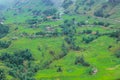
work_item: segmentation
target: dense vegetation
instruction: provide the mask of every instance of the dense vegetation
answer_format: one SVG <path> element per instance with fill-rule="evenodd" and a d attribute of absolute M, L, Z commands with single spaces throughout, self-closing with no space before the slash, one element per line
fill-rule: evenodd
<path fill-rule="evenodd" d="M 36 71 L 37 73 L 37 67 L 34 65 L 33 65 L 32 61 L 34 60 L 31 53 L 31 52 L 27 49 L 22 51 L 16 52 L 12 55 L 8 54 L 9 53 L 4 53 L 0 56 L 0 60 L 4 62 L 6 66 L 9 66 L 7 67 L 11 68 L 8 73 L 10 73 L 8 74 L 12 76 L 16 79 L 23 80 L 27 79 L 25 80 L 33 80 L 35 79 L 31 77 L 33 76 Z M 4 74 L 2 74 L 3 73 L 4 73 L 2 69 L 2 71 L 1 74 L 2 75 L 3 77 L 2 78 L 6 75 Z"/>
<path fill-rule="evenodd" d="M 9 27 L 4 25 L 0 24 L 0 38 L 4 37 L 8 32 L 9 31 Z"/>

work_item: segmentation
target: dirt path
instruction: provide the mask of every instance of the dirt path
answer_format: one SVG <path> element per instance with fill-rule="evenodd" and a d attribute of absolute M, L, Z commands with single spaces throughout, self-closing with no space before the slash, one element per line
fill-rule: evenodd
<path fill-rule="evenodd" d="M 107 70 L 114 70 L 120 67 L 120 65 L 116 65 L 115 67 L 107 68 Z"/>

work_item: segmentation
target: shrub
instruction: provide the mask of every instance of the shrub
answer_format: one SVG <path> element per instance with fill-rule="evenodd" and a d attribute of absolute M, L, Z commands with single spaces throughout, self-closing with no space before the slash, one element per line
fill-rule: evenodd
<path fill-rule="evenodd" d="M 88 66 L 86 67 L 90 66 L 90 64 L 86 62 L 85 61 L 83 55 L 81 58 L 80 56 L 76 58 L 75 62 L 76 66 L 78 64 L 84 65 L 82 66 Z"/>
<path fill-rule="evenodd" d="M 62 4 L 62 7 L 66 9 L 72 4 L 73 4 L 73 1 L 71 0 L 65 0 L 63 3 L 65 4 Z"/>
<path fill-rule="evenodd" d="M 96 39 L 98 37 L 96 36 L 86 36 L 88 37 L 83 37 L 82 42 L 89 43 Z"/>
<path fill-rule="evenodd" d="M 3 36 L 7 35 L 8 31 L 9 31 L 9 27 L 4 25 L 0 24 L 0 38 L 5 37 Z"/>
<path fill-rule="evenodd" d="M 35 72 L 38 72 L 36 71 L 40 68 L 36 67 L 36 64 L 34 67 L 34 63 L 31 62 L 34 60 L 31 53 L 28 49 L 25 50 L 20 51 L 13 53 L 15 54 L 11 54 L 5 53 L 0 56 L 0 60 L 2 60 L 5 64 L 7 66 L 10 68 L 9 73 L 9 75 L 13 76 L 13 77 L 18 79 L 21 80 L 33 80 L 35 79 L 31 76 L 33 76 Z"/>
<path fill-rule="evenodd" d="M 12 41 L 0 41 L 0 48 L 8 48 L 10 46 L 11 42 Z"/>
<path fill-rule="evenodd" d="M 115 56 L 118 58 L 120 58 L 120 50 L 119 50 L 115 52 Z"/>
<path fill-rule="evenodd" d="M 57 72 L 62 72 L 62 68 L 60 66 L 57 70 Z"/>
<path fill-rule="evenodd" d="M 100 17 L 104 17 L 103 11 L 104 10 L 101 9 L 97 10 L 95 13 L 94 11 L 94 15 Z"/>
<path fill-rule="evenodd" d="M 0 80 L 6 80 L 5 71 L 2 69 L 0 69 Z"/>
<path fill-rule="evenodd" d="M 118 31 L 110 33 L 110 35 L 109 33 L 110 37 L 116 38 L 118 42 L 119 40 L 120 42 L 120 30 L 118 30 Z"/>
<path fill-rule="evenodd" d="M 83 30 L 82 34 L 83 33 L 90 34 L 92 33 L 92 30 Z"/>
<path fill-rule="evenodd" d="M 57 10 L 58 9 L 52 8 L 50 9 L 48 9 L 43 12 L 43 14 L 45 14 L 47 16 L 51 16 L 55 14 L 56 14 Z"/>

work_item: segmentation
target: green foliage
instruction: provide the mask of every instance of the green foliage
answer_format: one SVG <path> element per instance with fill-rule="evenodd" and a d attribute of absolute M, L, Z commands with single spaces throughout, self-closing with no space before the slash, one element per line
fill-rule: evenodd
<path fill-rule="evenodd" d="M 38 23 L 38 20 L 36 19 L 29 19 L 31 20 L 27 20 L 26 22 L 31 25 Z"/>
<path fill-rule="evenodd" d="M 101 9 L 97 10 L 95 13 L 94 11 L 94 15 L 100 17 L 104 17 L 103 11 L 104 10 Z"/>
<path fill-rule="evenodd" d="M 98 36 L 92 35 L 90 36 L 84 36 L 82 40 L 82 42 L 84 42 L 88 44 L 89 43 L 98 38 Z"/>
<path fill-rule="evenodd" d="M 109 0 L 110 3 L 115 4 L 119 4 L 120 2 L 119 0 Z"/>
<path fill-rule="evenodd" d="M 9 31 L 9 27 L 4 25 L 0 24 L 0 38 L 4 37 Z"/>
<path fill-rule="evenodd" d="M 76 41 L 75 43 L 76 37 L 75 39 L 76 31 L 75 19 L 74 18 L 71 20 L 65 20 L 63 25 L 61 26 L 62 28 L 62 34 L 66 35 L 65 39 L 63 40 L 65 40 L 67 44 L 69 44 L 71 49 L 76 50 L 80 49 L 79 48 L 79 46 L 76 46 Z"/>
<path fill-rule="evenodd" d="M 11 42 L 12 41 L 0 41 L 0 49 L 3 48 L 8 48 L 10 46 Z"/>
<path fill-rule="evenodd" d="M 62 68 L 60 67 L 58 67 L 57 72 L 62 72 Z"/>
<path fill-rule="evenodd" d="M 51 6 L 55 4 L 50 0 L 42 0 L 42 2 L 47 6 Z"/>
<path fill-rule="evenodd" d="M 55 14 L 56 14 L 57 10 L 58 9 L 52 8 L 50 9 L 48 9 L 43 12 L 43 14 L 47 16 L 51 16 Z"/>
<path fill-rule="evenodd" d="M 66 45 L 65 44 L 64 42 L 61 47 L 63 53 L 65 56 L 68 52 L 68 49 Z"/>
<path fill-rule="evenodd" d="M 105 22 L 107 23 L 103 22 L 99 21 L 100 22 L 95 22 L 92 24 L 97 25 L 108 27 L 110 24 L 110 23 Z"/>
<path fill-rule="evenodd" d="M 0 80 L 6 80 L 5 71 L 2 69 L 0 69 Z"/>
<path fill-rule="evenodd" d="M 66 9 L 72 4 L 73 4 L 73 1 L 71 0 L 64 0 L 63 5 L 62 3 L 62 7 Z"/>
<path fill-rule="evenodd" d="M 33 80 L 35 79 L 31 77 L 35 74 L 34 73 L 38 70 L 35 66 L 32 66 L 32 62 L 30 62 L 34 60 L 33 59 L 31 52 L 27 49 L 22 51 L 16 52 L 15 53 L 11 55 L 7 53 L 3 53 L 0 57 L 0 60 L 4 62 L 6 65 L 7 66 L 10 68 L 11 68 L 9 72 L 9 74 L 15 78 L 19 79 L 20 80 Z"/>
<path fill-rule="evenodd" d="M 120 41 L 120 30 L 118 28 L 118 30 L 109 34 L 111 38 L 112 37 L 113 37 L 117 39 L 117 41 Z"/>
<path fill-rule="evenodd" d="M 28 60 L 30 60 L 28 61 L 33 60 L 33 58 L 31 52 L 28 50 L 23 50 L 25 51 L 15 52 L 14 55 L 10 55 L 7 53 L 3 53 L 0 57 L 1 60 L 4 61 L 8 60 L 10 61 L 6 64 L 12 65 L 10 66 L 16 65 L 17 66 L 22 65 L 24 61 Z"/>
<path fill-rule="evenodd" d="M 85 61 L 83 55 L 82 57 L 78 56 L 80 57 L 76 57 L 75 64 L 75 65 L 80 64 L 87 67 L 91 65 L 90 64 L 86 62 Z"/>
<path fill-rule="evenodd" d="M 118 58 L 120 58 L 120 50 L 118 50 L 115 52 L 115 56 Z"/>

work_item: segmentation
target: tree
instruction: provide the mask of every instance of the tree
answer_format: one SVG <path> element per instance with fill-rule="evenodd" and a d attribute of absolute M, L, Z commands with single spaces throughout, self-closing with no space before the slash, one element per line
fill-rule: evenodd
<path fill-rule="evenodd" d="M 76 57 L 75 64 L 75 65 L 80 64 L 84 66 L 88 66 L 86 67 L 90 66 L 90 64 L 86 62 L 85 61 L 83 55 L 82 57 L 80 56 L 78 57 Z"/>
<path fill-rule="evenodd" d="M 50 0 L 42 0 L 43 3 L 47 6 L 53 6 L 55 4 Z"/>
<path fill-rule="evenodd" d="M 100 17 L 104 17 L 103 10 L 104 9 L 101 9 L 97 10 L 95 13 L 94 11 L 94 15 Z"/>
<path fill-rule="evenodd" d="M 66 45 L 65 44 L 64 42 L 61 47 L 63 54 L 67 55 L 66 54 L 68 53 L 68 49 Z"/>
<path fill-rule="evenodd" d="M 58 67 L 57 72 L 62 72 L 62 68 L 60 67 Z"/>
<path fill-rule="evenodd" d="M 0 41 L 0 48 L 8 48 L 10 46 L 11 42 L 12 41 Z"/>
<path fill-rule="evenodd" d="M 0 25 L 0 38 L 4 37 L 6 34 L 7 36 L 7 34 L 9 31 L 9 27 L 5 25 L 1 24 Z"/>
<path fill-rule="evenodd" d="M 34 74 L 38 69 L 35 65 L 34 67 L 34 63 L 31 62 L 34 60 L 31 53 L 27 48 L 26 50 L 18 51 L 13 54 L 9 54 L 7 53 L 3 54 L 0 56 L 0 60 L 2 60 L 5 64 L 7 66 L 11 69 L 9 71 L 9 75 L 10 75 L 17 79 L 22 80 L 34 80 L 33 76 Z"/>
<path fill-rule="evenodd" d="M 0 80 L 6 80 L 5 71 L 2 69 L 0 69 Z"/>
<path fill-rule="evenodd" d="M 76 40 L 75 35 L 77 31 L 76 30 L 75 19 L 74 18 L 71 20 L 65 20 L 63 25 L 62 26 L 62 32 L 64 36 L 65 34 L 65 39 L 63 40 L 65 40 L 67 44 L 69 44 L 71 49 L 76 50 L 76 47 L 78 50 L 78 46 L 77 48 L 75 41 Z"/>
<path fill-rule="evenodd" d="M 115 56 L 118 58 L 120 58 L 120 50 L 119 50 L 115 52 Z"/>
<path fill-rule="evenodd" d="M 63 5 L 62 3 L 62 7 L 66 9 L 72 4 L 73 4 L 73 1 L 71 0 L 64 0 Z"/>
<path fill-rule="evenodd" d="M 117 41 L 120 41 L 120 29 L 118 29 L 118 30 L 109 34 L 111 38 L 112 37 L 113 37 L 117 39 Z"/>
<path fill-rule="evenodd" d="M 43 12 L 44 15 L 49 16 L 55 15 L 57 11 L 57 9 L 53 8 L 49 9 L 48 9 L 44 11 Z"/>

